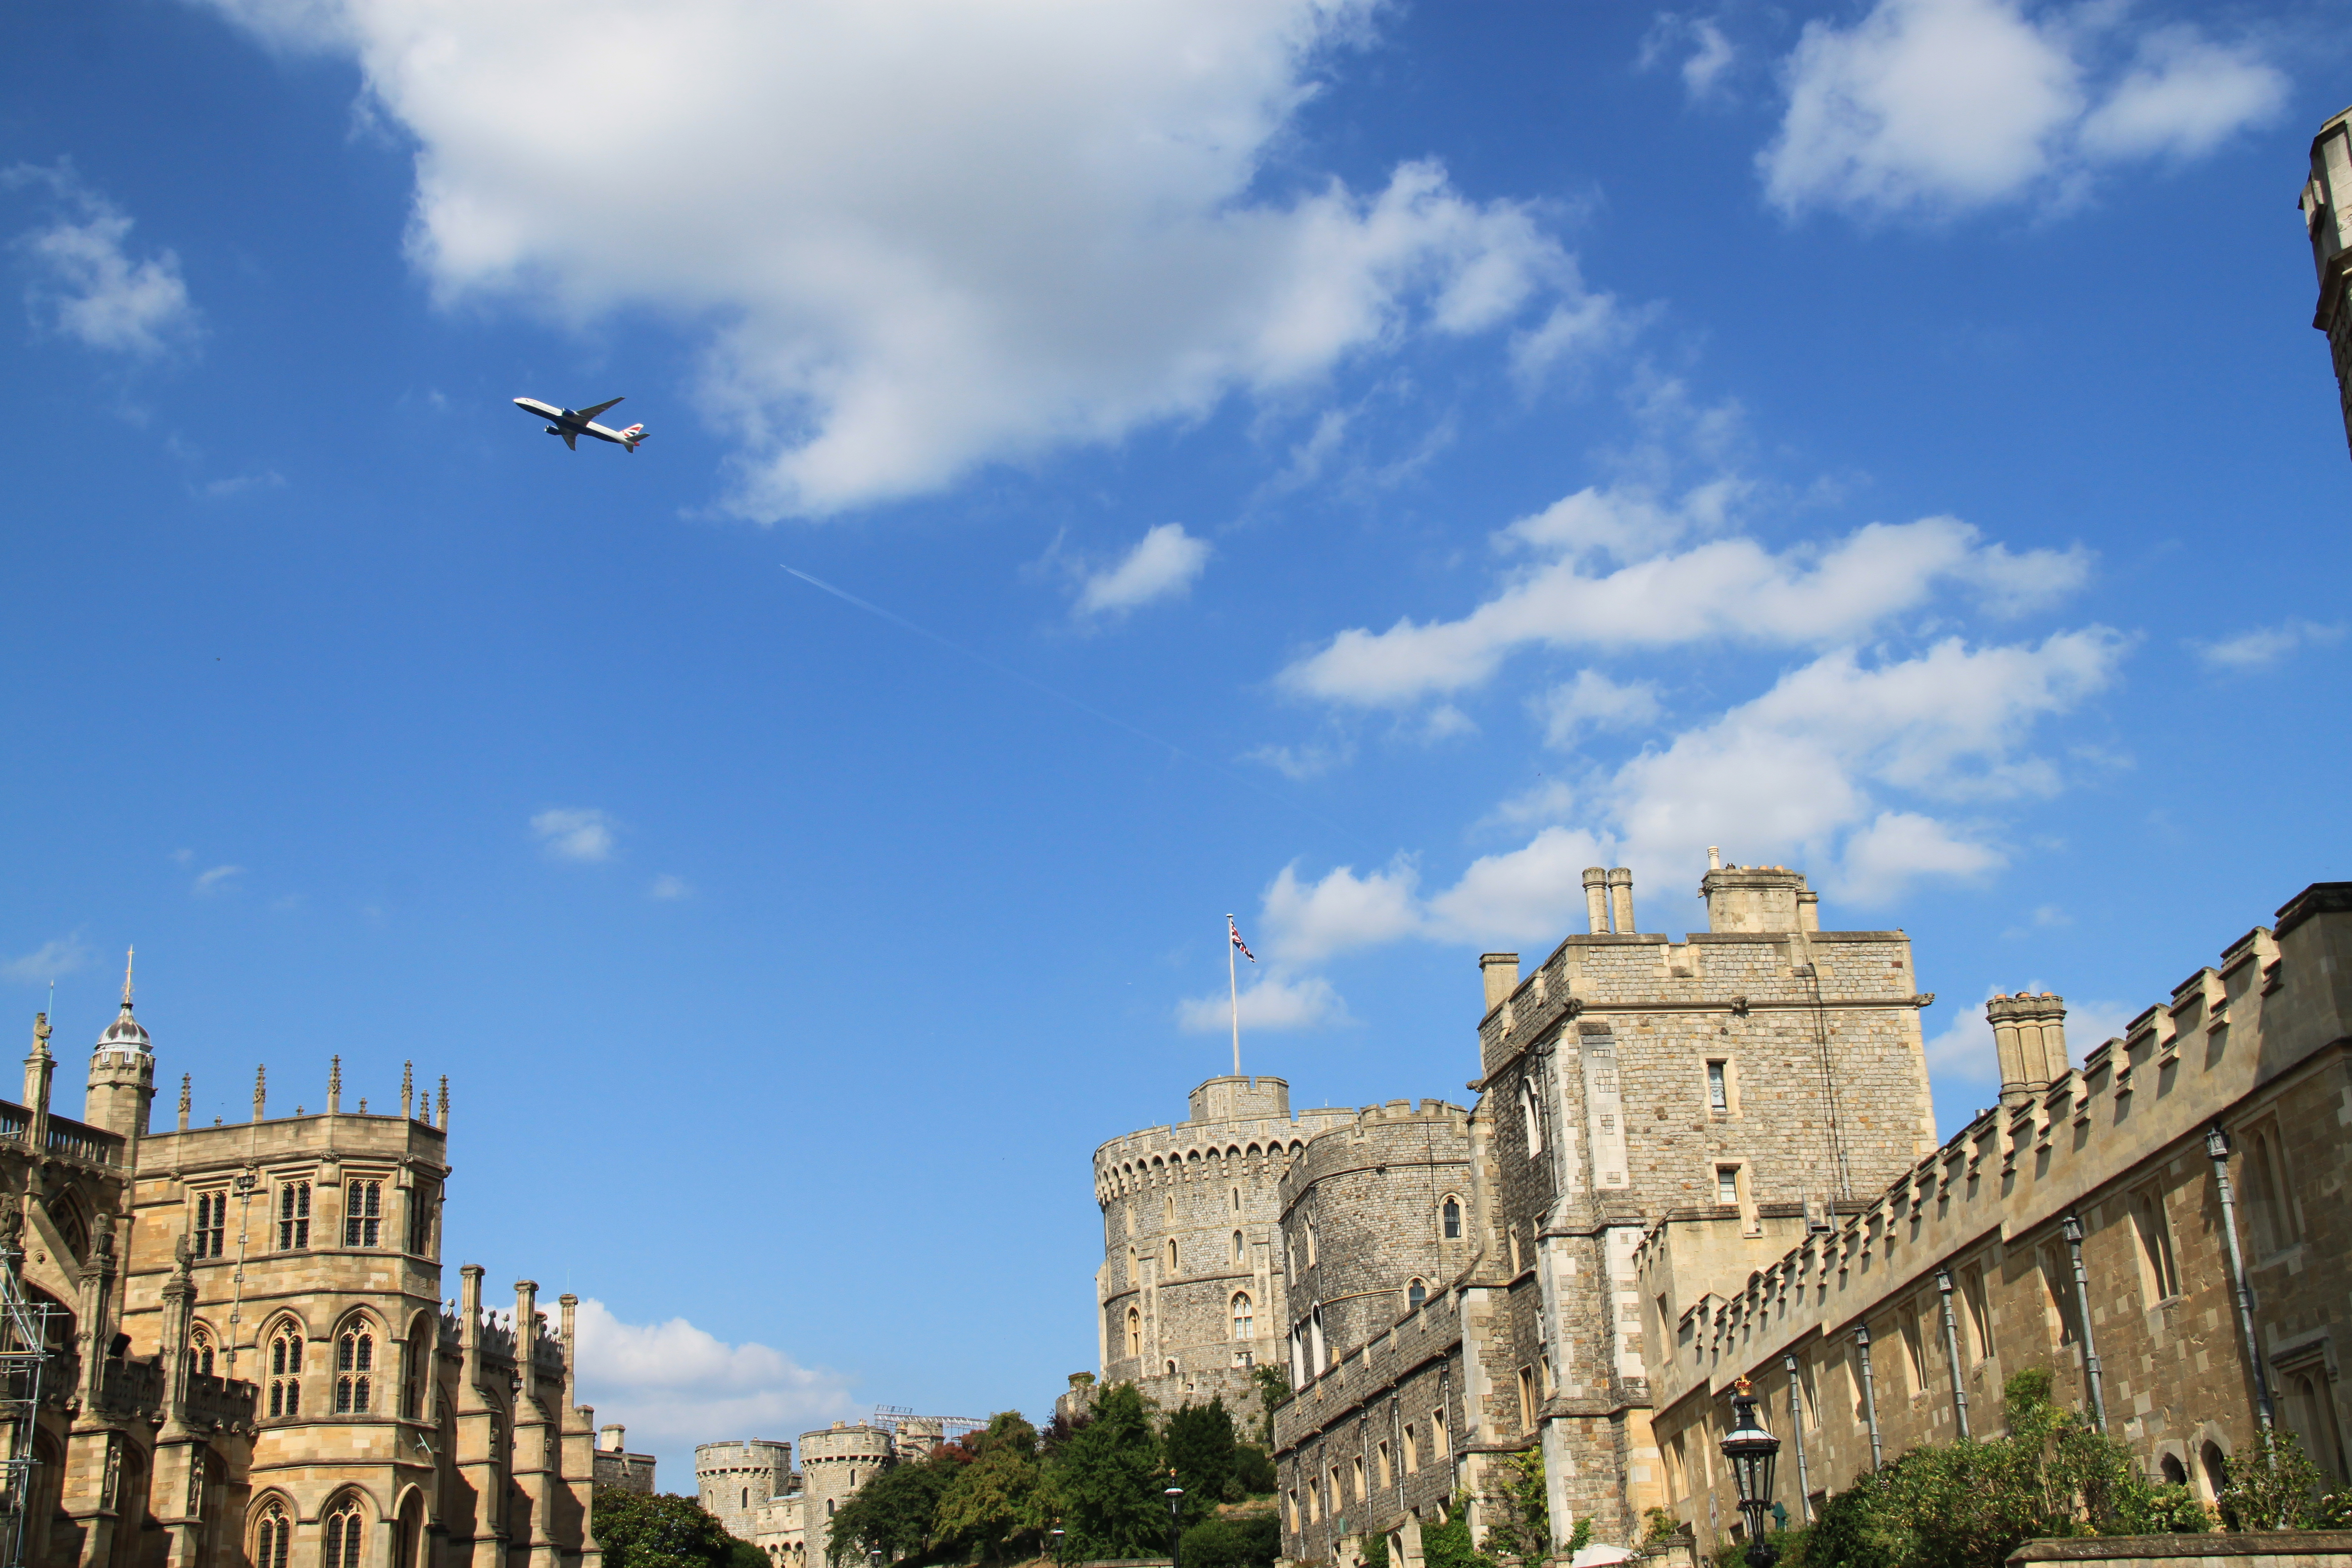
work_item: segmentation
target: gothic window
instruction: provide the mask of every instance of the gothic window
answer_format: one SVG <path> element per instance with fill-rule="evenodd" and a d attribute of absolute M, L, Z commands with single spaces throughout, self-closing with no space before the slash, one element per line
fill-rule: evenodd
<path fill-rule="evenodd" d="M 1242 1206 L 1241 1194 L 1238 1186 L 1234 1186 L 1232 1190 L 1232 1205 L 1234 1212 L 1241 1212 Z"/>
<path fill-rule="evenodd" d="M 1243 1233 L 1235 1230 L 1232 1237 L 1234 1264 L 1240 1265 L 1245 1261 L 1245 1247 Z"/>
<path fill-rule="evenodd" d="M 293 1415 L 299 1414 L 300 1378 L 303 1340 L 299 1329 L 290 1322 L 282 1323 L 271 1333 L 268 1353 L 268 1407 L 270 1416 Z"/>
<path fill-rule="evenodd" d="M 192 1250 L 194 1258 L 200 1259 L 223 1257 L 227 1193 L 199 1194 L 196 1205 L 195 1223 L 192 1235 Z"/>
<path fill-rule="evenodd" d="M 1175 1195 L 1172 1189 L 1164 1195 L 1164 1219 L 1172 1223 L 1177 1217 Z"/>
<path fill-rule="evenodd" d="M 1528 1153 L 1531 1157 L 1540 1153 L 1544 1148 L 1541 1111 L 1538 1097 L 1532 1078 L 1522 1078 L 1520 1084 L 1520 1105 L 1523 1117 L 1525 1136 Z"/>
<path fill-rule="evenodd" d="M 356 1500 L 347 1500 L 328 1516 L 325 1528 L 322 1568 L 359 1568 L 363 1535 L 363 1515 Z"/>
<path fill-rule="evenodd" d="M 1709 1060 L 1706 1064 L 1708 1101 L 1711 1110 L 1728 1111 L 1728 1062 L 1724 1060 Z"/>
<path fill-rule="evenodd" d="M 2135 1195 L 2132 1204 L 2133 1216 L 2141 1248 L 2148 1303 L 2182 1293 L 2161 1187 L 2153 1184 Z"/>
<path fill-rule="evenodd" d="M 382 1182 L 377 1180 L 350 1182 L 346 1186 L 343 1245 L 348 1247 L 374 1247 L 379 1245 L 382 1208 Z"/>
<path fill-rule="evenodd" d="M 373 1340 L 372 1331 L 365 1324 L 356 1324 L 341 1334 L 337 1346 L 336 1414 L 361 1414 L 369 1411 L 373 1374 Z"/>
<path fill-rule="evenodd" d="M 1138 1309 L 1131 1307 L 1128 1310 L 1126 1321 L 1128 1354 L 1130 1359 L 1140 1358 L 1140 1314 Z"/>
<path fill-rule="evenodd" d="M 410 1191 L 408 1252 L 420 1256 L 431 1257 L 433 1223 L 437 1189 L 421 1183 Z"/>
<path fill-rule="evenodd" d="M 1238 1292 L 1232 1298 L 1231 1313 L 1233 1338 L 1236 1341 L 1248 1341 L 1254 1337 L 1253 1328 L 1254 1321 L 1253 1304 L 1250 1296 L 1244 1292 Z"/>
<path fill-rule="evenodd" d="M 1169 1274 L 1172 1276 L 1179 1271 L 1179 1259 L 1177 1239 L 1171 1237 L 1166 1244 L 1166 1264 Z"/>
<path fill-rule="evenodd" d="M 1417 1311 L 1423 1306 L 1427 1299 L 1428 1291 L 1424 1281 L 1416 1278 L 1410 1280 L 1407 1290 L 1408 1307 L 1409 1311 Z"/>
<path fill-rule="evenodd" d="M 1458 1200 L 1449 1195 L 1444 1202 L 1442 1213 L 1443 1216 L 1443 1234 L 1444 1240 L 1459 1239 L 1462 1233 L 1462 1210 Z"/>
<path fill-rule="evenodd" d="M 215 1349 L 208 1331 L 200 1326 L 192 1331 L 188 1345 L 189 1364 L 194 1371 L 208 1375 L 214 1374 Z"/>
<path fill-rule="evenodd" d="M 254 1568 L 288 1568 L 292 1523 L 281 1503 L 273 1499 L 262 1511 L 256 1531 L 253 1558 Z"/>
<path fill-rule="evenodd" d="M 405 1375 L 402 1396 L 402 1415 L 410 1418 L 422 1418 L 425 1414 L 425 1391 L 433 1364 L 436 1338 L 433 1322 L 429 1316 L 420 1313 L 412 1324 L 406 1347 Z"/>
<path fill-rule="evenodd" d="M 282 1183 L 279 1191 L 278 1250 L 284 1251 L 306 1249 L 309 1246 L 311 1192 L 309 1181 Z"/>

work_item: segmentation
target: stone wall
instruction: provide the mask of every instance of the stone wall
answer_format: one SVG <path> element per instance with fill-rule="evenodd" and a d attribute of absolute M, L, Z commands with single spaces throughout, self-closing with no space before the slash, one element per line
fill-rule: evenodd
<path fill-rule="evenodd" d="M 1291 1115 L 1284 1079 L 1261 1077 L 1210 1079 L 1192 1091 L 1189 1121 L 1128 1134 L 1102 1144 L 1094 1156 L 1095 1188 L 1104 1224 L 1105 1261 L 1097 1278 L 1103 1384 L 1130 1381 L 1163 1408 L 1222 1395 L 1237 1415 L 1257 1407 L 1251 1368 L 1280 1354 L 1288 1312 L 1278 1252 L 1281 1173 L 1317 1131 L 1354 1120 L 1352 1109 L 1312 1110 Z M 1235 1339 L 1235 1297 L 1248 1298 L 1249 1336 Z"/>
<path fill-rule="evenodd" d="M 1955 1436 L 1964 1417 L 1976 1436 L 1998 1433 L 2002 1381 L 2024 1368 L 2049 1368 L 2064 1404 L 2092 1409 L 2091 1353 L 2108 1429 L 2138 1451 L 2149 1473 L 2215 1494 L 2224 1456 L 2252 1437 L 2261 1379 L 2331 1484 L 2348 1480 L 2336 1368 L 2352 1297 L 2352 1223 L 2345 1215 L 2346 1125 L 2352 1122 L 2352 884 L 2317 884 L 2180 985 L 2045 1088 L 1990 1111 L 1824 1231 L 1783 1219 L 1743 1242 L 1755 1271 L 1727 1289 L 1721 1266 L 1687 1269 L 1688 1239 L 1653 1231 L 1639 1258 L 1670 1507 L 1711 1543 L 1735 1516 L 1717 1452 L 1733 1379 L 1748 1375 L 1786 1442 L 1778 1472 L 1782 1501 L 1794 1514 L 1872 1467 L 1871 1415 L 1883 1456 Z M 2253 1295 L 2257 1359 L 2237 1321 L 2221 1185 L 2208 1153 L 2208 1129 L 2223 1130 L 2235 1222 Z M 2085 1289 L 2077 1290 L 2067 1220 L 2079 1222 Z"/>

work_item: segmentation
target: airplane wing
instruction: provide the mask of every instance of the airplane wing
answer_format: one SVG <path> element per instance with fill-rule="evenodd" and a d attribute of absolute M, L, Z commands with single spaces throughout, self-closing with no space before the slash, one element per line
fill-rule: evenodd
<path fill-rule="evenodd" d="M 566 429 L 560 432 L 567 446 L 568 449 L 576 451 L 576 445 L 577 432 Z"/>
<path fill-rule="evenodd" d="M 622 396 L 585 408 L 574 411 L 582 420 L 591 419 L 625 400 Z"/>

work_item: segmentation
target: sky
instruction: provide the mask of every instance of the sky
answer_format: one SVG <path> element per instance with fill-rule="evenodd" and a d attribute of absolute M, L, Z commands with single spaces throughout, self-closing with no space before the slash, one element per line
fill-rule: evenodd
<path fill-rule="evenodd" d="M 2352 48 L 2333 6 L 1921 0 L 1709 7 L 1260 0 L 454 5 L 436 0 L 90 0 L 16 30 L 0 63 L 0 407 L 7 438 L 4 989 L 24 1031 L 51 994 L 67 1062 L 110 1021 L 128 946 L 163 1091 L 190 1074 L 195 1117 L 242 1118 L 264 1062 L 275 1112 L 320 1104 L 336 1055 L 346 1099 L 393 1103 L 404 1061 L 453 1100 L 446 1259 L 583 1297 L 583 1394 L 685 1489 L 697 1441 L 783 1436 L 874 1407 L 1037 1414 L 1097 1356 L 1095 1146 L 1183 1115 L 1187 1089 L 1230 1068 L 1225 915 L 1241 927 L 1243 1067 L 1287 1078 L 1296 1106 L 1470 1097 L 1484 950 L 1544 954 L 1581 924 L 1583 866 L 1630 866 L 1643 931 L 1690 931 L 1706 853 L 1807 871 L 1829 926 L 1911 933 L 1941 1126 L 1956 1130 L 1997 1088 L 1981 1001 L 1998 990 L 2062 992 L 2077 1058 L 2311 882 L 2352 875 L 2344 810 L 2348 456 L 2295 202 L 2316 127 L 2352 97 Z M 645 446 L 564 447 L 509 404 L 618 396 Z"/>

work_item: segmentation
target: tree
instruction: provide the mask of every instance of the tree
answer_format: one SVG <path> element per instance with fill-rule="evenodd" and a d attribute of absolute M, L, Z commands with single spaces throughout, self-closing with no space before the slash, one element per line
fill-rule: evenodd
<path fill-rule="evenodd" d="M 1293 1392 L 1288 1366 L 1279 1363 L 1258 1363 L 1252 1370 L 1252 1379 L 1259 1397 L 1263 1424 L 1262 1445 L 1269 1454 L 1275 1448 L 1274 1415 L 1276 1408 L 1291 1397 Z"/>
<path fill-rule="evenodd" d="M 1174 1472 L 1176 1484 L 1184 1489 L 1183 1519 L 1189 1527 L 1213 1512 L 1218 1502 L 1242 1500 L 1236 1486 L 1236 1440 L 1233 1423 L 1220 1395 L 1204 1405 L 1186 1404 L 1169 1416 L 1161 1437 L 1166 1466 Z"/>
<path fill-rule="evenodd" d="M 1054 1452 L 1045 1468 L 1046 1500 L 1066 1531 L 1064 1556 L 1084 1559 L 1118 1559 L 1160 1554 L 1168 1544 L 1169 1524 L 1160 1446 L 1153 1433 L 1142 1398 L 1130 1382 L 1112 1385 L 1098 1397 L 1091 1419 L 1070 1433 Z"/>
<path fill-rule="evenodd" d="M 1473 1547 L 1467 1519 L 1469 1499 L 1467 1493 L 1457 1493 L 1445 1510 L 1444 1520 L 1433 1525 L 1424 1523 L 1421 1534 L 1424 1568 L 1492 1568 L 1492 1563 Z"/>
<path fill-rule="evenodd" d="M 918 1563 L 927 1561 L 940 1501 L 967 1456 L 943 1446 L 924 1460 L 891 1465 L 877 1473 L 839 1507 L 828 1528 L 825 1547 L 834 1561 L 860 1561 L 867 1552 L 880 1550 L 887 1563 Z"/>
<path fill-rule="evenodd" d="M 592 1532 L 611 1568 L 730 1568 L 738 1542 L 693 1499 L 671 1494 L 647 1495 L 615 1487 L 596 1487 L 592 1497 Z"/>
<path fill-rule="evenodd" d="M 1501 1459 L 1489 1472 L 1490 1488 L 1485 1495 L 1488 1518 L 1485 1555 L 1490 1562 L 1513 1563 L 1527 1568 L 1542 1562 L 1551 1552 L 1546 1481 L 1540 1448 L 1531 1448 Z"/>
<path fill-rule="evenodd" d="M 2320 1477 L 2293 1432 L 2258 1431 L 2254 1444 L 2245 1451 L 2224 1458 L 2226 1484 L 2218 1500 L 2223 1519 L 2230 1529 L 2254 1531 L 2316 1527 L 2321 1511 L 2316 1492 Z"/>
<path fill-rule="evenodd" d="M 959 1468 L 940 1499 L 933 1523 L 932 1554 L 945 1561 L 992 1563 L 1036 1555 L 1051 1516 L 1044 1493 L 1036 1430 L 1016 1412 L 993 1415 L 987 1429 L 970 1441 L 976 1458 Z"/>
<path fill-rule="evenodd" d="M 1235 1447 L 1234 1478 L 1245 1496 L 1271 1496 L 1279 1487 L 1276 1472 L 1267 1451 L 1254 1445 L 1243 1444 Z"/>

